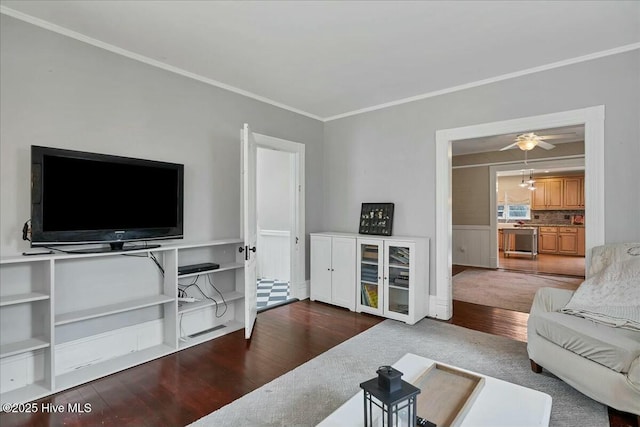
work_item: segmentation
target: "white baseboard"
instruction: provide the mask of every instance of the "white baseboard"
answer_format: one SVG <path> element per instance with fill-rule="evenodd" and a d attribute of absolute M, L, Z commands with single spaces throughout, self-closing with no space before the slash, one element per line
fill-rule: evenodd
<path fill-rule="evenodd" d="M 448 300 L 431 295 L 429 299 L 429 317 L 431 317 L 442 320 L 447 320 L 451 319 L 452 315 L 452 311 L 448 302 Z"/>
<path fill-rule="evenodd" d="M 310 296 L 310 282 L 311 281 L 307 280 L 296 284 L 292 284 L 292 286 L 295 286 L 295 291 L 294 296 L 300 300 L 308 299 Z"/>

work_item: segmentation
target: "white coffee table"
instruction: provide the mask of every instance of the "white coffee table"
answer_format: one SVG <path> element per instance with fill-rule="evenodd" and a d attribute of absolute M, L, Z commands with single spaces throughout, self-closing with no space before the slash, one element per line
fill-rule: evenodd
<path fill-rule="evenodd" d="M 491 427 L 527 427 L 548 426 L 551 412 L 552 400 L 548 394 L 470 371 L 466 371 L 485 378 L 485 383 L 462 422 L 460 427 L 478 427 L 482 426 Z M 322 421 L 318 426 L 325 427 L 363 426 L 363 396 L 361 391 Z M 402 379 L 409 382 L 415 381 L 423 371 L 436 361 L 409 353 L 392 365 L 404 374 Z M 371 377 L 376 377 L 374 372 Z"/>

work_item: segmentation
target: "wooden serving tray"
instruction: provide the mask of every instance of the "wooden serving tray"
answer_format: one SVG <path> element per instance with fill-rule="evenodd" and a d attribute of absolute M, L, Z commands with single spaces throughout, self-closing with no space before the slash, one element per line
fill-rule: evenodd
<path fill-rule="evenodd" d="M 462 371 L 458 369 L 437 363 L 434 363 L 412 384 L 421 389 L 421 393 L 417 397 L 417 415 L 435 424 L 439 427 L 459 426 L 485 383 L 485 378 L 477 375 Z"/>

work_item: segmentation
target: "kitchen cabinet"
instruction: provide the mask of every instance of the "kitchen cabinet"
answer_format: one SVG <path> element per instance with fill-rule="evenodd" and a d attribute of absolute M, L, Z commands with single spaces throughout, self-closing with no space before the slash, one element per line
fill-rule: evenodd
<path fill-rule="evenodd" d="M 578 237 L 578 241 L 577 245 L 578 245 L 577 255 L 580 256 L 585 256 L 586 251 L 585 240 L 585 228 L 583 227 L 578 227 L 577 230 Z"/>
<path fill-rule="evenodd" d="M 585 227 L 557 226 L 541 226 L 539 228 L 538 253 L 570 255 L 585 256 Z"/>
<path fill-rule="evenodd" d="M 539 230 L 538 253 L 549 253 L 553 254 L 557 253 L 558 249 L 558 245 L 557 232 L 556 227 L 540 227 Z"/>
<path fill-rule="evenodd" d="M 320 301 L 339 306 L 355 311 L 356 303 L 356 240 L 354 236 L 342 234 L 318 233 L 312 233 L 310 237 L 311 243 L 310 249 L 311 253 L 310 294 L 310 299 Z"/>
<path fill-rule="evenodd" d="M 502 229 L 498 229 L 498 242 L 499 250 L 504 250 L 504 234 Z M 510 235 L 509 238 L 509 244 L 511 248 L 515 247 L 515 235 Z"/>
<path fill-rule="evenodd" d="M 584 176 L 578 177 L 569 177 L 563 178 L 563 207 L 566 209 L 584 209 Z"/>
<path fill-rule="evenodd" d="M 536 188 L 533 193 L 531 209 L 534 210 L 584 210 L 584 176 L 572 176 L 570 177 L 546 178 L 538 179 L 535 184 Z"/>
<path fill-rule="evenodd" d="M 540 179 L 535 183 L 536 188 L 533 193 L 532 210 L 558 210 L 563 208 L 563 180 L 560 178 L 552 178 L 548 179 Z"/>
<path fill-rule="evenodd" d="M 578 236 L 576 227 L 558 227 L 558 253 L 566 255 L 578 255 Z"/>

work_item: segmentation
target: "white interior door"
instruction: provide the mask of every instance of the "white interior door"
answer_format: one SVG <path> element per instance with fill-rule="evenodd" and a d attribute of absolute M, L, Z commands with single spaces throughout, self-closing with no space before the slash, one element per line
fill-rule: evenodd
<path fill-rule="evenodd" d="M 245 123 L 241 131 L 242 149 L 243 215 L 243 227 L 245 266 L 245 338 L 250 339 L 256 319 L 257 313 L 257 258 L 256 254 L 257 232 L 256 205 L 256 169 L 257 147 L 254 136 L 248 125 Z"/>

